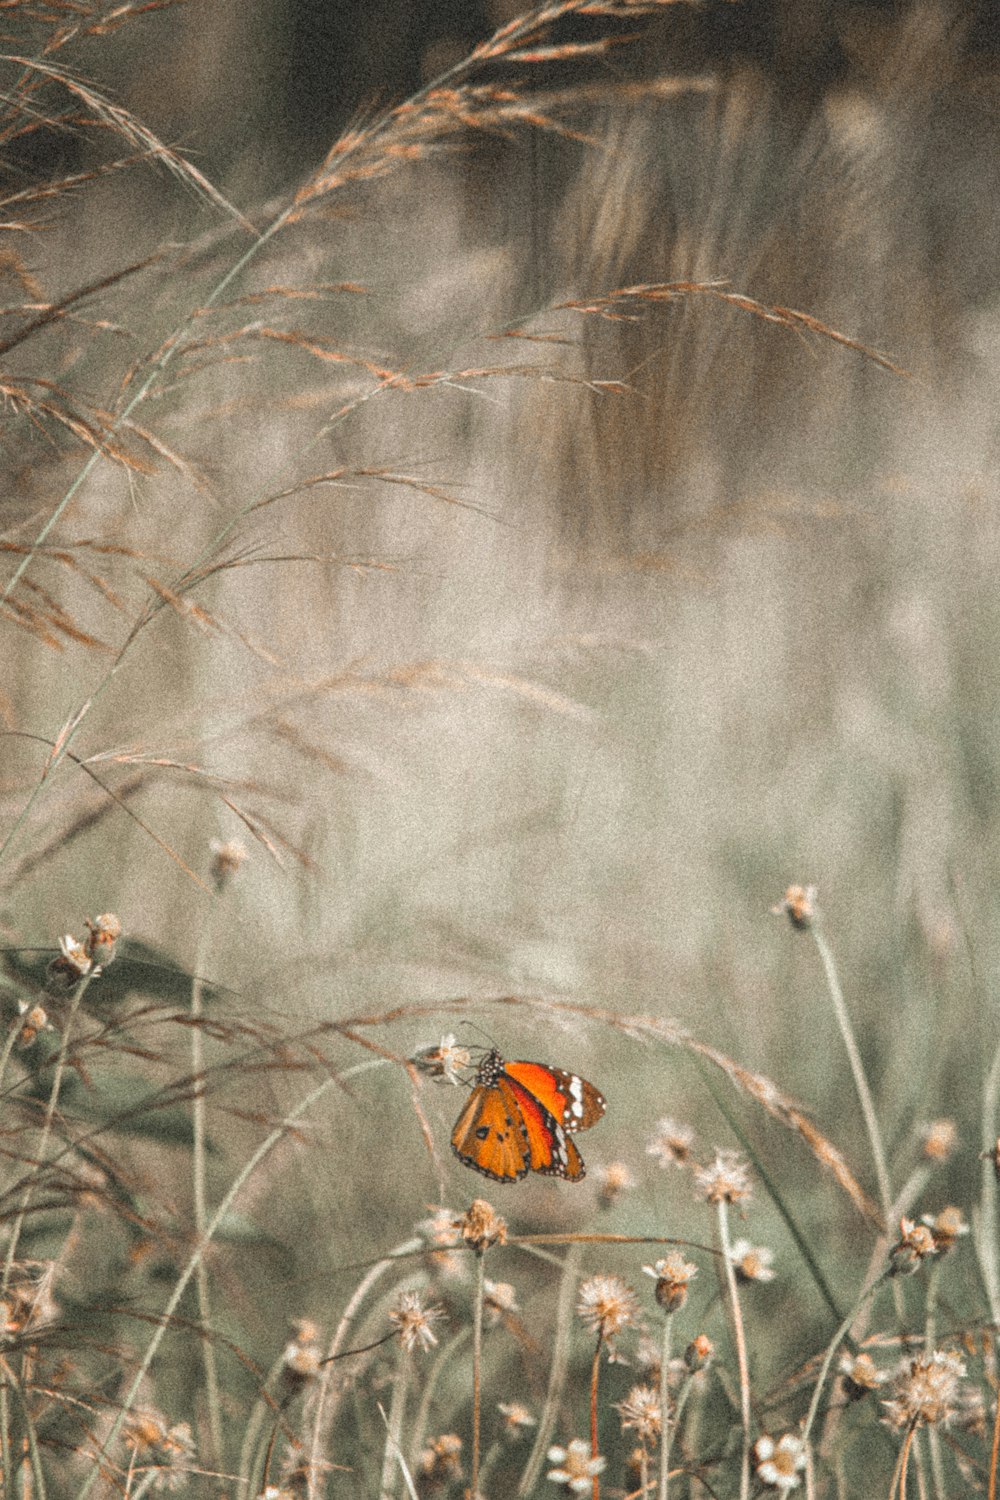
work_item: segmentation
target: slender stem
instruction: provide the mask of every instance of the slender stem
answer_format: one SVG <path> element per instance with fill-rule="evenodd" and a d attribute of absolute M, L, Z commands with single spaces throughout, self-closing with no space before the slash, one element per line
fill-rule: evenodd
<path fill-rule="evenodd" d="M 668 1500 L 669 1484 L 669 1467 L 671 1440 L 671 1431 L 669 1405 L 668 1373 L 672 1341 L 672 1313 L 665 1313 L 661 1341 L 660 1364 L 660 1415 L 661 1421 L 659 1487 L 659 1500 Z"/>
<path fill-rule="evenodd" d="M 481 1252 L 476 1257 L 476 1282 L 473 1307 L 473 1433 L 471 1483 L 471 1500 L 479 1500 L 480 1435 L 481 1413 L 481 1367 L 483 1311 L 485 1275 L 485 1254 Z"/>
<path fill-rule="evenodd" d="M 416 1469 L 426 1436 L 431 1408 L 441 1376 L 449 1366 L 453 1358 L 470 1336 L 470 1329 L 465 1325 L 437 1352 L 424 1383 L 416 1416 L 411 1424 L 409 1447 L 411 1469 Z"/>
<path fill-rule="evenodd" d="M 397 1458 L 401 1458 L 401 1438 L 409 1380 L 410 1356 L 401 1341 L 387 1424 L 387 1431 L 380 1482 L 380 1500 L 391 1500 L 394 1474 Z"/>
<path fill-rule="evenodd" d="M 997 1500 L 997 1483 L 998 1461 L 1000 1457 L 1000 1396 L 996 1396 L 995 1401 L 995 1411 L 991 1450 L 987 1500 Z"/>
<path fill-rule="evenodd" d="M 644 1439 L 640 1443 L 640 1490 L 641 1500 L 645 1500 L 649 1492 L 650 1483 L 649 1476 L 649 1457 L 646 1443 Z"/>
<path fill-rule="evenodd" d="M 728 1222 L 728 1206 L 724 1200 L 718 1203 L 718 1226 L 723 1273 L 725 1278 L 736 1348 L 739 1378 L 742 1437 L 740 1500 L 748 1500 L 750 1485 L 750 1467 L 749 1462 L 751 1421 L 749 1373 L 744 1329 L 732 1256 Z"/>
<path fill-rule="evenodd" d="M 206 1110 L 204 1068 L 204 1038 L 202 1028 L 204 983 L 202 979 L 217 907 L 214 898 L 202 926 L 191 989 L 191 1065 L 193 1093 L 192 1108 L 192 1185 L 195 1228 L 198 1241 L 203 1240 L 207 1223 L 206 1148 Z M 196 1275 L 196 1288 L 202 1335 L 201 1344 L 205 1376 L 205 1392 L 213 1463 L 220 1469 L 224 1467 L 222 1419 L 215 1346 L 212 1340 L 210 1294 L 208 1266 L 204 1257 L 199 1260 Z"/>
<path fill-rule="evenodd" d="M 592 1366 L 590 1401 L 590 1436 L 591 1458 L 596 1459 L 599 1451 L 598 1442 L 598 1392 L 600 1361 L 604 1341 L 603 1330 L 599 1328 Z M 599 1500 L 600 1492 L 599 1474 L 595 1472 L 592 1479 L 592 1500 Z"/>
<path fill-rule="evenodd" d="M 528 1497 L 534 1491 L 550 1441 L 567 1374 L 573 1303 L 583 1246 L 575 1242 L 570 1246 L 564 1261 L 556 1314 L 556 1325 L 547 1393 L 531 1453 L 517 1490 L 518 1497 Z"/>
<path fill-rule="evenodd" d="M 992 1322 L 1000 1323 L 1000 1242 L 998 1238 L 998 1191 L 995 1149 L 998 1134 L 997 1125 L 998 1101 L 1000 1097 L 1000 1044 L 993 1056 L 982 1093 L 982 1127 L 984 1154 L 982 1165 L 980 1210 L 976 1225 L 975 1246 L 989 1302 Z"/>
<path fill-rule="evenodd" d="M 893 1198 L 880 1129 L 866 1075 L 837 973 L 832 952 L 817 921 L 809 928 L 821 959 L 835 1014 L 841 1033 L 863 1115 L 871 1149 L 882 1210 L 888 1222 Z"/>

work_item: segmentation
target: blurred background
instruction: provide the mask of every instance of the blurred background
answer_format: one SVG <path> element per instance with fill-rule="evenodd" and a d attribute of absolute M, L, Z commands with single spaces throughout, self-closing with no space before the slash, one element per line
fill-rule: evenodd
<path fill-rule="evenodd" d="M 954 1114 L 964 1146 L 946 1193 L 960 1203 L 977 1175 L 979 1088 L 996 1032 L 1000 625 L 996 394 L 1000 372 L 1000 74 L 992 4 L 937 0 L 855 4 L 752 0 L 603 21 L 623 43 L 602 54 L 486 70 L 560 127 L 474 130 L 388 175 L 352 182 L 271 243 L 228 296 L 287 286 L 364 286 L 294 308 L 261 360 L 216 363 L 165 385 L 143 419 L 193 466 L 140 477 L 98 469 L 59 519 L 61 539 L 115 538 L 144 559 L 121 564 L 122 614 L 80 579 L 62 578 L 63 600 L 103 644 L 46 646 L 12 628 L 1 691 L 7 723 L 50 737 L 100 688 L 76 745 L 191 868 L 204 871 L 209 836 L 252 838 L 205 782 L 209 771 L 262 831 L 204 967 L 257 1016 L 304 1025 L 442 1001 L 442 1018 L 376 1028 L 380 1043 L 402 1053 L 460 1025 L 443 1002 L 518 993 L 584 1001 L 620 1012 L 672 1017 L 801 1099 L 871 1187 L 870 1168 L 815 950 L 769 911 L 791 882 L 815 883 L 899 1178 L 907 1172 L 921 1123 Z M 82 44 L 74 64 L 185 153 L 261 230 L 336 140 L 438 76 L 516 12 L 506 3 L 349 4 L 248 0 L 238 6 L 186 4 Z M 183 190 L 149 172 L 98 180 L 54 216 L 33 251 L 37 273 L 64 290 L 167 244 L 186 246 L 182 267 L 120 292 L 121 342 L 95 350 L 64 325 L 45 335 L 48 364 L 110 408 L 129 363 L 148 358 L 248 243 Z M 97 910 L 118 910 L 130 931 L 195 965 L 205 893 L 79 773 L 65 767 L 16 834 L 2 906 L 8 941 L 45 943 Z M 318 1183 L 311 1150 L 295 1151 L 255 1212 L 359 1257 L 373 1230 L 481 1188 L 446 1152 L 458 1090 L 424 1098 L 442 1160 L 425 1152 L 400 1072 L 345 1094 L 320 1130 L 331 1180 Z M 644 1142 L 661 1114 L 693 1119 L 712 1145 L 728 1131 L 687 1060 L 594 1027 L 484 1007 L 475 1017 L 508 1056 L 537 1056 L 588 1074 L 610 1100 L 587 1161 L 628 1160 L 640 1180 L 619 1227 L 686 1222 L 684 1195 L 644 1157 Z M 147 596 L 144 576 L 170 577 L 213 547 L 231 563 L 198 595 L 223 630 L 166 610 L 107 683 L 108 665 Z M 820 335 L 792 331 L 702 294 L 598 308 L 613 290 L 669 281 L 710 283 L 811 317 L 891 359 L 902 375 Z M 34 537 L 80 465 L 66 444 L 40 440 L 11 493 L 7 541 Z M 764 1156 L 813 1193 L 806 1216 L 827 1223 L 832 1193 L 800 1143 L 751 1117 Z M 593 1210 L 592 1188 L 533 1181 L 517 1191 L 522 1222 L 574 1222 Z M 92 164 L 101 145 L 71 135 L 24 144 L 18 172 Z M 5 769 L 5 827 L 12 828 L 41 755 L 21 745 Z M 354 365 L 310 359 L 305 339 L 346 351 Z M 569 17 L 561 42 L 593 39 L 594 19 Z M 359 1197 L 337 1165 L 372 1162 Z M 858 1223 L 846 1209 L 825 1233 L 848 1244 Z M 301 1303 L 321 1295 L 300 1267 Z"/>

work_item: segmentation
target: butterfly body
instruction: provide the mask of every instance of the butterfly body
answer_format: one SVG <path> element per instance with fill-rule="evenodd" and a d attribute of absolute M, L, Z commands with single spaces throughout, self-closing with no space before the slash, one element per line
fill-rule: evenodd
<path fill-rule="evenodd" d="M 539 1063 L 523 1061 L 506 1062 L 495 1048 L 486 1053 L 478 1067 L 472 1092 L 455 1125 L 451 1139 L 453 1150 L 464 1164 L 499 1182 L 519 1181 L 531 1170 L 577 1182 L 585 1175 L 585 1165 L 571 1135 L 596 1124 L 605 1111 L 606 1103 L 596 1087 L 571 1072 Z"/>

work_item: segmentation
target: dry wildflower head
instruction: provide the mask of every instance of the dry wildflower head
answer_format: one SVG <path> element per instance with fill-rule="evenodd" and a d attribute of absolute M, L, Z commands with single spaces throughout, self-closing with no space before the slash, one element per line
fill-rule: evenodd
<path fill-rule="evenodd" d="M 768 1247 L 755 1247 L 747 1240 L 739 1239 L 731 1247 L 731 1261 L 738 1281 L 745 1284 L 753 1282 L 767 1282 L 773 1280 L 776 1274 L 772 1267 L 773 1253 Z"/>
<path fill-rule="evenodd" d="M 965 1367 L 958 1355 L 950 1351 L 934 1351 L 922 1353 L 901 1363 L 895 1376 L 893 1397 L 883 1403 L 887 1419 L 892 1425 L 902 1428 L 926 1424 L 947 1423 L 955 1412 L 960 1395 L 959 1384 L 965 1373 Z"/>
<path fill-rule="evenodd" d="M 490 1327 L 495 1327 L 520 1311 L 514 1288 L 511 1284 L 484 1279 L 484 1311 L 487 1323 Z"/>
<path fill-rule="evenodd" d="M 603 1209 L 612 1209 L 621 1196 L 636 1186 L 636 1180 L 630 1168 L 623 1162 L 616 1161 L 597 1167 L 595 1171 L 598 1205 Z"/>
<path fill-rule="evenodd" d="M 443 1206 L 434 1209 L 431 1217 L 418 1223 L 416 1229 L 435 1247 L 430 1256 L 431 1267 L 442 1279 L 459 1280 L 466 1276 L 469 1264 L 468 1259 L 459 1249 L 461 1238 L 457 1216 L 454 1210 Z"/>
<path fill-rule="evenodd" d="M 486 1200 L 475 1199 L 462 1217 L 455 1221 L 455 1226 L 465 1244 L 480 1254 L 495 1245 L 505 1243 L 507 1236 L 507 1226 L 505 1221 Z"/>
<path fill-rule="evenodd" d="M 258 1494 L 257 1500 L 297 1500 L 291 1490 L 287 1488 L 269 1484 L 265 1489 Z"/>
<path fill-rule="evenodd" d="M 322 1353 L 318 1341 L 318 1329 L 309 1319 L 298 1319 L 293 1322 L 292 1328 L 293 1336 L 283 1351 L 281 1375 L 282 1383 L 290 1393 L 294 1393 L 317 1377 L 321 1369 Z"/>
<path fill-rule="evenodd" d="M 627 1397 L 614 1407 L 620 1414 L 622 1430 L 633 1429 L 644 1444 L 658 1441 L 661 1429 L 661 1409 L 659 1392 L 651 1386 L 635 1385 L 629 1392 Z"/>
<path fill-rule="evenodd" d="M 48 964 L 46 972 L 46 990 L 55 995 L 65 994 L 72 990 L 80 980 L 90 974 L 93 968 L 93 964 L 84 944 L 68 934 L 59 939 L 60 954 Z"/>
<path fill-rule="evenodd" d="M 682 1167 L 687 1163 L 694 1138 L 694 1130 L 668 1117 L 663 1117 L 657 1123 L 655 1131 L 646 1148 L 646 1153 L 656 1158 L 663 1169 L 673 1166 Z"/>
<path fill-rule="evenodd" d="M 429 1440 L 419 1456 L 417 1467 L 421 1478 L 435 1486 L 443 1486 L 462 1478 L 461 1453 L 463 1440 L 456 1434 L 448 1433 Z"/>
<path fill-rule="evenodd" d="M 856 1355 L 844 1355 L 839 1362 L 839 1371 L 843 1379 L 844 1391 L 848 1399 L 852 1401 L 859 1400 L 884 1383 L 887 1377 L 886 1373 L 878 1370 L 871 1356 L 865 1352 L 861 1352 Z"/>
<path fill-rule="evenodd" d="M 953 1248 L 957 1240 L 970 1232 L 970 1226 L 963 1218 L 961 1210 L 956 1206 L 948 1205 L 935 1215 L 922 1215 L 922 1224 L 930 1229 L 933 1237 L 935 1249 L 941 1253 L 945 1253 Z"/>
<path fill-rule="evenodd" d="M 548 1472 L 547 1479 L 562 1484 L 573 1493 L 584 1494 L 592 1490 L 594 1478 L 604 1470 L 607 1462 L 602 1455 L 591 1456 L 590 1442 L 580 1439 L 574 1439 L 565 1447 L 556 1445 L 549 1448 L 547 1456 L 550 1463 L 556 1466 Z"/>
<path fill-rule="evenodd" d="M 410 1060 L 420 1071 L 435 1080 L 456 1085 L 460 1082 L 460 1072 L 471 1065 L 471 1054 L 469 1049 L 458 1044 L 452 1033 L 443 1036 L 437 1045 L 418 1050 Z"/>
<path fill-rule="evenodd" d="M 958 1133 L 955 1121 L 949 1118 L 942 1118 L 929 1123 L 922 1132 L 922 1151 L 925 1159 L 936 1162 L 945 1161 L 951 1157 L 958 1144 Z"/>
<path fill-rule="evenodd" d="M 249 855 L 242 841 L 237 839 L 226 841 L 212 839 L 209 844 L 210 858 L 209 873 L 217 892 L 221 893 L 237 873 Z"/>
<path fill-rule="evenodd" d="M 658 1304 L 669 1313 L 678 1312 L 686 1301 L 689 1284 L 698 1273 L 698 1268 L 694 1263 L 687 1261 L 679 1251 L 671 1251 L 668 1255 L 658 1260 L 651 1266 L 643 1266 L 643 1272 L 656 1280 L 655 1294 Z"/>
<path fill-rule="evenodd" d="M 900 1238 L 890 1251 L 890 1272 L 894 1275 L 909 1275 L 919 1270 L 925 1258 L 938 1252 L 932 1231 L 925 1225 L 903 1217 L 900 1221 Z"/>
<path fill-rule="evenodd" d="M 753 1448 L 755 1471 L 758 1479 L 767 1486 L 785 1493 L 800 1484 L 800 1473 L 806 1466 L 806 1449 L 801 1438 L 791 1433 L 786 1433 L 776 1441 L 768 1435 L 759 1438 Z"/>
<path fill-rule="evenodd" d="M 400 1294 L 395 1307 L 389 1313 L 389 1320 L 398 1330 L 403 1348 L 410 1353 L 416 1347 L 425 1350 L 437 1345 L 438 1340 L 432 1326 L 445 1316 L 443 1308 L 436 1305 L 424 1307 L 419 1293 L 411 1290 Z"/>
<path fill-rule="evenodd" d="M 22 1050 L 32 1046 L 40 1032 L 54 1029 L 46 1011 L 41 1004 L 33 1004 L 23 999 L 18 1001 L 19 1023 L 20 1027 L 16 1045 Z"/>
<path fill-rule="evenodd" d="M 727 1203 L 731 1204 L 746 1200 L 751 1196 L 752 1188 L 749 1170 L 735 1151 L 719 1149 L 716 1153 L 714 1161 L 707 1166 L 698 1168 L 695 1173 L 695 1183 L 698 1194 L 711 1204 Z"/>
<path fill-rule="evenodd" d="M 93 963 L 100 968 L 114 960 L 116 944 L 121 935 L 122 927 L 120 919 L 113 913 L 104 913 L 91 920 L 85 920 L 88 936 L 84 943 L 85 951 Z"/>
<path fill-rule="evenodd" d="M 507 1403 L 498 1403 L 498 1409 L 504 1419 L 504 1434 L 510 1441 L 516 1441 L 537 1425 L 537 1420 L 526 1407 L 517 1402 Z"/>
<path fill-rule="evenodd" d="M 135 1470 L 156 1474 L 149 1487 L 155 1490 L 175 1490 L 185 1486 L 194 1460 L 194 1450 L 190 1427 L 186 1422 L 168 1426 L 164 1417 L 155 1409 L 145 1408 L 132 1411 L 126 1420 L 122 1430 L 123 1441 L 130 1450 L 131 1462 Z"/>
<path fill-rule="evenodd" d="M 687 1345 L 684 1356 L 684 1362 L 690 1372 L 696 1373 L 707 1368 L 714 1356 L 714 1345 L 707 1335 L 700 1334 Z"/>
<path fill-rule="evenodd" d="M 587 1328 L 598 1333 L 603 1340 L 613 1340 L 616 1335 L 636 1320 L 639 1310 L 636 1294 L 622 1278 L 612 1274 L 599 1274 L 588 1278 L 579 1287 L 576 1312 Z"/>
<path fill-rule="evenodd" d="M 781 901 L 771 908 L 772 914 L 787 915 L 792 925 L 798 930 L 805 930 L 811 926 L 816 916 L 816 902 L 817 890 L 815 886 L 792 885 L 788 887 Z"/>

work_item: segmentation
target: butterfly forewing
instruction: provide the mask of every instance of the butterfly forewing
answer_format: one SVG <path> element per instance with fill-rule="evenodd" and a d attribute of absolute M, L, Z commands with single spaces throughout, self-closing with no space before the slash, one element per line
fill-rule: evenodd
<path fill-rule="evenodd" d="M 533 1062 L 517 1061 L 503 1064 L 506 1074 L 527 1089 L 568 1133 L 592 1127 L 605 1114 L 606 1102 L 594 1085 L 569 1071 Z"/>

